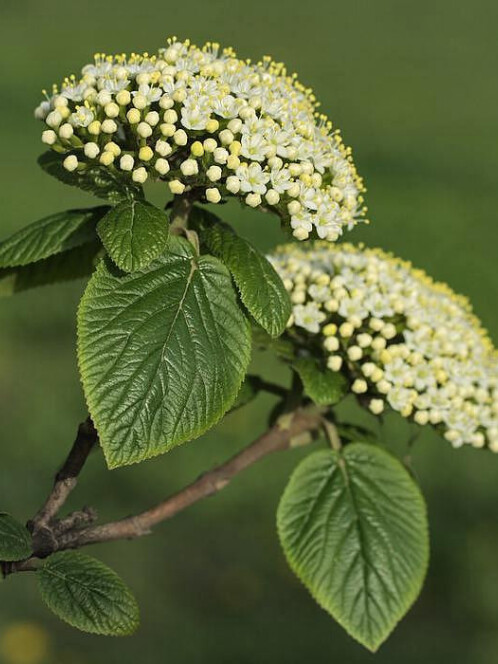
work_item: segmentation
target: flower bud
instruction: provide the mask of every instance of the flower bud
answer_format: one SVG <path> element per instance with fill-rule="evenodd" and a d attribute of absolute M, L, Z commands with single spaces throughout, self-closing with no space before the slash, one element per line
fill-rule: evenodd
<path fill-rule="evenodd" d="M 253 208 L 257 207 L 261 204 L 262 200 L 260 195 L 256 193 L 250 193 L 246 196 L 245 200 L 246 204 Z"/>
<path fill-rule="evenodd" d="M 148 104 L 147 99 L 145 96 L 140 93 L 138 93 L 134 95 L 133 100 L 132 102 L 134 107 L 139 110 L 142 110 L 146 108 Z"/>
<path fill-rule="evenodd" d="M 383 400 L 379 399 L 372 399 L 369 404 L 369 408 L 371 412 L 375 415 L 380 415 L 384 410 L 384 404 Z"/>
<path fill-rule="evenodd" d="M 273 206 L 278 204 L 280 200 L 280 195 L 275 190 L 271 189 L 270 189 L 265 193 L 265 198 L 268 203 L 268 204 Z"/>
<path fill-rule="evenodd" d="M 116 102 L 121 106 L 125 106 L 129 104 L 131 100 L 131 96 L 129 91 L 127 90 L 122 90 L 117 93 L 116 98 Z"/>
<path fill-rule="evenodd" d="M 153 158 L 154 154 L 153 150 L 148 146 L 145 146 L 139 149 L 139 159 L 142 161 L 148 162 L 149 161 Z"/>
<path fill-rule="evenodd" d="M 91 159 L 95 159 L 98 155 L 100 153 L 100 149 L 97 143 L 93 142 L 89 142 L 84 145 L 84 155 Z"/>
<path fill-rule="evenodd" d="M 105 133 L 110 134 L 115 133 L 117 130 L 117 125 L 115 121 L 111 119 L 107 119 L 102 122 L 101 127 L 102 131 Z"/>
<path fill-rule="evenodd" d="M 71 124 L 67 123 L 64 124 L 59 127 L 59 137 L 65 140 L 68 140 L 73 136 L 74 132 L 74 130 Z"/>
<path fill-rule="evenodd" d="M 210 119 L 206 124 L 206 131 L 209 133 L 213 133 L 217 131 L 219 127 L 219 122 L 215 119 Z"/>
<path fill-rule="evenodd" d="M 185 176 L 192 176 L 198 174 L 198 165 L 196 159 L 187 159 L 180 164 L 180 169 Z"/>
<path fill-rule="evenodd" d="M 151 111 L 146 114 L 145 118 L 145 122 L 149 124 L 150 126 L 154 127 L 159 123 L 160 117 L 158 112 L 156 111 Z"/>
<path fill-rule="evenodd" d="M 63 166 L 67 171 L 72 172 L 76 170 L 78 166 L 78 161 L 77 157 L 73 155 L 70 155 L 65 158 L 63 162 Z"/>
<path fill-rule="evenodd" d="M 229 155 L 228 151 L 224 148 L 219 147 L 214 150 L 213 155 L 214 161 L 219 164 L 226 164 Z"/>
<path fill-rule="evenodd" d="M 104 151 L 100 156 L 99 161 L 102 165 L 107 166 L 108 166 L 113 163 L 115 157 L 114 156 L 112 152 L 108 151 Z"/>
<path fill-rule="evenodd" d="M 173 180 L 168 183 L 169 185 L 170 190 L 172 193 L 177 195 L 182 194 L 185 190 L 185 186 L 181 181 L 177 180 Z"/>
<path fill-rule="evenodd" d="M 204 149 L 203 144 L 199 141 L 195 141 L 191 146 L 191 152 L 193 156 L 198 157 L 202 157 L 204 154 Z"/>
<path fill-rule="evenodd" d="M 121 170 L 126 171 L 132 171 L 132 170 L 134 166 L 134 158 L 130 155 L 126 154 L 121 157 L 120 162 L 120 166 Z"/>
<path fill-rule="evenodd" d="M 170 144 L 166 141 L 162 140 L 158 140 L 155 145 L 155 151 L 163 157 L 165 157 L 172 153 L 172 148 Z"/>
<path fill-rule="evenodd" d="M 207 169 L 206 175 L 209 180 L 213 182 L 220 180 L 222 176 L 222 169 L 218 166 L 214 165 Z"/>
<path fill-rule="evenodd" d="M 56 128 L 61 124 L 62 120 L 62 116 L 60 112 L 56 110 L 54 110 L 48 114 L 45 121 L 48 126 L 54 128 Z"/>
<path fill-rule="evenodd" d="M 42 134 L 42 142 L 48 145 L 52 145 L 57 142 L 57 134 L 52 130 L 45 130 Z"/>
<path fill-rule="evenodd" d="M 222 145 L 229 145 L 234 141 L 234 137 L 233 133 L 228 129 L 224 129 L 226 130 L 222 130 L 219 134 L 219 138 Z"/>
<path fill-rule="evenodd" d="M 131 109 L 127 112 L 126 116 L 130 124 L 135 125 L 133 124 L 137 124 L 140 122 L 141 116 L 140 111 L 135 108 L 132 109 Z"/>
<path fill-rule="evenodd" d="M 209 138 L 204 140 L 203 145 L 205 152 L 209 153 L 213 153 L 216 148 L 217 148 L 217 144 L 216 140 L 212 138 Z"/>
<path fill-rule="evenodd" d="M 179 129 L 174 132 L 173 139 L 177 146 L 184 146 L 186 145 L 188 141 L 188 137 L 186 133 L 183 129 Z"/>
<path fill-rule="evenodd" d="M 341 369 L 343 362 L 342 357 L 338 355 L 331 355 L 327 360 L 327 367 L 331 370 L 335 372 L 337 372 Z"/>
<path fill-rule="evenodd" d="M 218 189 L 216 188 L 207 188 L 206 191 L 206 199 L 211 203 L 218 203 L 221 199 L 221 195 Z"/>
<path fill-rule="evenodd" d="M 169 164 L 167 160 L 163 158 L 159 158 L 155 163 L 154 167 L 157 172 L 161 175 L 165 175 L 169 172 L 170 168 Z"/>
<path fill-rule="evenodd" d="M 238 193 L 240 189 L 240 181 L 238 177 L 234 176 L 229 176 L 226 180 L 225 184 L 228 191 L 234 194 Z"/>
<path fill-rule="evenodd" d="M 137 183 L 142 184 L 147 180 L 148 174 L 145 168 L 143 167 L 139 167 L 133 171 L 132 176 L 133 181 Z"/>
<path fill-rule="evenodd" d="M 137 133 L 140 137 L 144 138 L 148 138 L 152 135 L 153 131 L 151 127 L 148 123 L 144 122 L 140 122 L 137 127 Z"/>
<path fill-rule="evenodd" d="M 106 105 L 104 109 L 104 110 L 108 118 L 115 118 L 119 116 L 120 109 L 119 108 L 118 104 L 114 103 L 115 102 L 111 102 L 107 104 Z"/>
<path fill-rule="evenodd" d="M 175 124 L 178 120 L 178 115 L 176 111 L 172 109 L 171 109 L 164 111 L 163 117 L 163 121 L 168 124 Z"/>

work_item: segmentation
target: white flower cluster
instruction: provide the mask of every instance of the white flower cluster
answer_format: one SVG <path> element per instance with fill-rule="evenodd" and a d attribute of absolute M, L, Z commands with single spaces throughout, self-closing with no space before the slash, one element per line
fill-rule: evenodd
<path fill-rule="evenodd" d="M 94 64 L 83 66 L 81 78 L 70 77 L 52 91 L 36 110 L 34 115 L 47 125 L 41 140 L 60 154 L 64 167 L 70 172 L 98 164 L 142 184 L 149 178 L 167 180 L 174 195 L 189 191 L 208 202 L 217 203 L 227 196 L 237 195 L 250 207 L 262 206 L 275 212 L 290 225 L 296 238 L 303 240 L 313 233 L 331 242 L 364 216 L 363 186 L 352 161 L 350 152 L 324 115 L 318 115 L 316 98 L 280 65 L 267 58 L 256 64 L 238 59 L 232 49 L 220 50 L 219 45 L 208 43 L 202 48 L 170 38 L 167 46 L 153 55 L 96 55 Z"/>
<path fill-rule="evenodd" d="M 322 243 L 315 243 L 305 250 L 292 244 L 279 248 L 270 260 L 281 276 L 293 302 L 293 312 L 287 332 L 300 353 L 310 353 L 323 359 L 330 369 L 343 372 L 349 379 L 351 388 L 375 415 L 381 414 L 386 405 L 421 425 L 431 424 L 439 428 L 455 448 L 467 443 L 477 447 L 487 446 L 498 453 L 498 354 L 465 297 L 454 294 L 448 286 L 433 281 L 422 271 L 379 250 L 356 248 L 347 244 L 333 246 Z"/>

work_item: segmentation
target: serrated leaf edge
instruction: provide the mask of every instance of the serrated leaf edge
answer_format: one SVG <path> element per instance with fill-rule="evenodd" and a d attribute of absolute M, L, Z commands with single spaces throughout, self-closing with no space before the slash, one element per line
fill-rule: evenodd
<path fill-rule="evenodd" d="M 424 584 L 429 564 L 430 550 L 430 544 L 427 507 L 424 497 L 419 486 L 404 466 L 400 462 L 400 467 L 406 474 L 417 491 L 426 524 L 424 553 L 425 557 L 423 573 L 419 582 L 415 583 L 406 594 L 402 609 L 397 617 L 393 621 L 390 631 L 378 640 L 368 640 L 357 634 L 344 621 L 333 614 L 326 604 L 330 606 L 331 602 L 326 600 L 318 593 L 308 586 L 303 577 L 302 568 L 290 554 L 285 550 L 279 518 L 279 509 L 283 494 L 280 499 L 277 511 L 277 531 L 279 542 L 285 558 L 291 569 L 295 574 L 300 582 L 306 589 L 314 601 L 344 629 L 349 636 L 373 653 L 377 652 L 380 646 L 386 641 L 417 599 Z M 297 465 L 291 475 L 285 488 L 284 494 L 296 475 L 300 465 L 313 456 L 320 455 L 332 457 L 338 459 L 343 458 L 342 454 L 333 450 L 319 450 L 309 455 Z M 373 447 L 391 460 L 399 461 L 391 453 L 371 443 L 356 442 L 348 444 L 347 448 L 351 445 L 366 447 L 370 450 Z M 337 612 L 338 608 L 334 607 L 333 611 Z"/>
<path fill-rule="evenodd" d="M 46 599 L 46 595 L 41 589 L 41 584 L 39 580 L 39 589 L 43 600 L 49 610 L 53 612 L 59 619 L 82 632 L 103 636 L 119 637 L 132 635 L 138 628 L 140 624 L 140 610 L 136 599 L 131 591 L 118 574 L 114 570 L 95 558 L 78 553 L 71 552 L 71 555 L 80 559 L 90 559 L 113 573 L 123 586 L 123 590 L 134 605 L 136 610 L 135 616 L 131 617 L 130 622 L 132 623 L 129 627 L 125 626 L 119 633 L 111 632 L 103 632 L 99 630 L 83 629 L 75 623 L 77 622 L 72 620 L 55 609 Z M 44 566 L 37 571 L 39 579 L 44 574 L 48 574 L 61 579 L 65 580 L 65 576 L 61 574 L 57 574 L 54 570 L 50 568 L 51 560 L 49 558 Z M 65 554 L 70 552 L 63 552 Z"/>
<path fill-rule="evenodd" d="M 225 415 L 229 412 L 236 400 L 250 363 L 252 351 L 252 331 L 245 312 L 241 310 L 241 313 L 245 320 L 248 337 L 248 359 L 246 369 L 242 374 L 235 391 L 233 399 L 227 404 L 226 408 L 214 414 L 209 426 L 205 428 L 201 427 L 192 431 L 190 436 L 177 439 L 174 443 L 164 446 L 160 450 L 154 449 L 150 451 L 140 459 L 134 459 L 124 464 L 113 462 L 107 448 L 107 439 L 99 422 L 99 418 L 95 416 L 94 403 L 86 392 L 83 375 L 84 360 L 82 356 L 80 328 L 79 322 L 86 294 L 93 280 L 101 269 L 105 259 L 102 259 L 97 266 L 86 287 L 77 309 L 77 359 L 79 378 L 88 410 L 97 430 L 108 469 L 112 470 L 122 467 L 131 466 L 160 456 L 183 444 L 195 440 L 217 425 Z M 215 257 L 211 257 L 218 261 L 228 270 L 226 266 Z M 151 447 L 156 445 L 158 441 L 151 442 Z M 181 254 L 175 254 L 184 258 Z"/>

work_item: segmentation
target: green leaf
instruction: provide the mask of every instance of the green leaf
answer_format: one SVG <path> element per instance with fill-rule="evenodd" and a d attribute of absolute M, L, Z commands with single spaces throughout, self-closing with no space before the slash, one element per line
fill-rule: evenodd
<path fill-rule="evenodd" d="M 0 244 L 0 268 L 6 268 L 26 265 L 49 257 L 55 254 L 83 245 L 96 239 L 96 224 L 110 208 L 106 206 L 93 208 L 70 210 L 54 214 L 37 221 L 22 229 Z"/>
<path fill-rule="evenodd" d="M 290 566 L 308 589 L 316 601 L 342 625 L 351 636 L 373 652 L 384 641 L 418 596 L 426 573 L 429 552 L 427 514 L 422 494 L 404 467 L 392 456 L 378 447 L 362 443 L 354 443 L 345 447 L 342 453 L 330 450 L 319 451 L 306 458 L 296 469 L 282 497 L 277 514 L 277 526 L 282 545 Z"/>
<path fill-rule="evenodd" d="M 67 552 L 53 554 L 38 573 L 39 585 L 42 598 L 51 611 L 61 619 L 77 629 L 94 634 L 113 636 L 124 636 L 133 633 L 139 625 L 139 611 L 136 601 L 131 592 L 116 573 L 98 560 L 79 553 Z"/>
<path fill-rule="evenodd" d="M 28 558 L 32 552 L 31 536 L 26 527 L 7 513 L 0 513 L 0 560 L 6 562 L 19 561 Z"/>
<path fill-rule="evenodd" d="M 127 272 L 132 272 L 146 267 L 164 251 L 167 243 L 169 231 L 169 220 L 167 215 L 162 211 L 148 202 L 129 200 L 121 203 L 107 213 L 100 221 L 98 225 L 98 233 L 111 258 L 119 268 Z"/>
<path fill-rule="evenodd" d="M 38 160 L 40 167 L 47 173 L 65 184 L 77 187 L 116 204 L 126 198 L 143 198 L 142 188 L 131 182 L 127 176 L 115 173 L 107 167 L 97 165 L 88 167 L 83 171 L 67 171 L 62 164 L 64 156 L 50 150 L 41 155 Z"/>
<path fill-rule="evenodd" d="M 41 286 L 82 278 L 91 274 L 95 268 L 95 263 L 99 254 L 102 250 L 102 246 L 98 240 L 80 247 L 60 253 L 43 260 L 24 266 L 0 269 L 0 297 L 9 296 L 25 290 Z"/>
<path fill-rule="evenodd" d="M 336 404 L 343 398 L 347 391 L 347 379 L 340 373 L 331 371 L 330 369 L 322 367 L 318 360 L 310 357 L 306 358 L 302 357 L 294 361 L 292 365 L 302 381 L 305 393 L 318 405 L 323 406 Z"/>
<path fill-rule="evenodd" d="M 174 446 L 200 435 L 216 423 L 234 402 L 249 362 L 251 343 L 249 324 L 240 309 L 228 270 L 213 256 L 196 256 L 192 246 L 185 239 L 171 236 L 167 251 L 147 268 L 129 275 L 119 274 L 104 260 L 98 268 L 83 297 L 78 316 L 79 361 L 85 393 L 92 417 L 96 425 L 108 464 L 111 468 L 140 461 L 167 451 Z"/>
<path fill-rule="evenodd" d="M 244 239 L 234 233 L 230 227 L 218 221 L 203 231 L 202 238 L 210 252 L 222 260 L 229 269 L 239 290 L 242 301 L 256 321 L 262 327 L 273 337 L 281 335 L 284 331 L 292 310 L 289 296 L 280 277 L 265 256 Z"/>

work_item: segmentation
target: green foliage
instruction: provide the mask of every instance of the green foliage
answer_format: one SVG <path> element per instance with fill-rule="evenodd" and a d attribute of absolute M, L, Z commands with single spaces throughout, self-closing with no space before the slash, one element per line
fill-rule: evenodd
<path fill-rule="evenodd" d="M 22 291 L 41 286 L 87 277 L 93 272 L 98 255 L 102 250 L 102 245 L 98 240 L 80 247 L 60 253 L 43 260 L 23 266 L 11 268 L 0 269 L 0 297 L 9 296 Z"/>
<path fill-rule="evenodd" d="M 127 272 L 131 272 L 145 268 L 165 250 L 169 233 L 169 220 L 167 214 L 148 202 L 136 200 L 127 200 L 112 208 L 100 221 L 98 225 L 98 233 L 107 251 L 112 259 L 119 268 Z"/>
<path fill-rule="evenodd" d="M 33 223 L 22 229 L 7 239 L 0 243 L 0 268 L 8 268 L 27 265 L 96 240 L 96 223 L 105 215 L 109 208 L 104 206 L 94 208 L 69 210 L 51 215 Z"/>
<path fill-rule="evenodd" d="M 265 257 L 247 241 L 239 236 L 227 225 L 218 220 L 207 227 L 202 234 L 202 238 L 210 252 L 222 260 L 229 269 L 239 290 L 242 301 L 257 323 L 273 337 L 282 335 L 291 314 L 291 304 L 289 296 L 280 277 Z"/>
<path fill-rule="evenodd" d="M 79 361 L 86 397 L 108 464 L 111 468 L 144 460 L 200 435 L 216 423 L 235 401 L 250 358 L 251 341 L 249 324 L 240 309 L 228 270 L 213 256 L 196 256 L 192 246 L 184 239 L 171 237 L 166 252 L 146 269 L 127 275 L 118 272 L 104 260 L 90 282 L 81 304 L 78 316 Z"/>
<path fill-rule="evenodd" d="M 59 618 L 76 628 L 89 633 L 111 636 L 123 636 L 131 634 L 137 629 L 139 622 L 139 611 L 136 601 L 131 592 L 116 573 L 98 560 L 79 553 L 69 552 L 60 552 L 50 557 L 38 573 L 40 592 L 45 603 Z"/>
<path fill-rule="evenodd" d="M 386 638 L 419 594 L 427 568 L 429 551 L 426 509 L 420 490 L 403 466 L 392 456 L 378 447 L 362 443 L 352 443 L 341 452 L 326 450 L 313 453 L 297 467 L 282 497 L 277 513 L 277 527 L 284 551 L 291 567 L 320 605 L 328 612 L 356 639 L 373 652 Z"/>
<path fill-rule="evenodd" d="M 142 188 L 133 184 L 108 168 L 102 168 L 97 165 L 92 167 L 88 166 L 84 171 L 68 171 L 63 167 L 61 155 L 49 150 L 41 155 L 38 160 L 39 165 L 46 173 L 68 185 L 77 187 L 98 197 L 116 203 L 128 198 L 143 198 Z"/>
<path fill-rule="evenodd" d="M 347 392 L 347 380 L 340 372 L 334 372 L 327 368 L 323 368 L 317 359 L 309 357 L 306 358 L 302 357 L 295 360 L 292 364 L 292 366 L 298 374 L 302 381 L 305 393 L 318 405 L 324 406 L 337 404 L 343 398 Z"/>
<path fill-rule="evenodd" d="M 26 527 L 8 514 L 4 513 L 0 513 L 0 560 L 7 562 L 23 560 L 29 557 L 32 551 L 31 544 L 31 536 Z"/>

